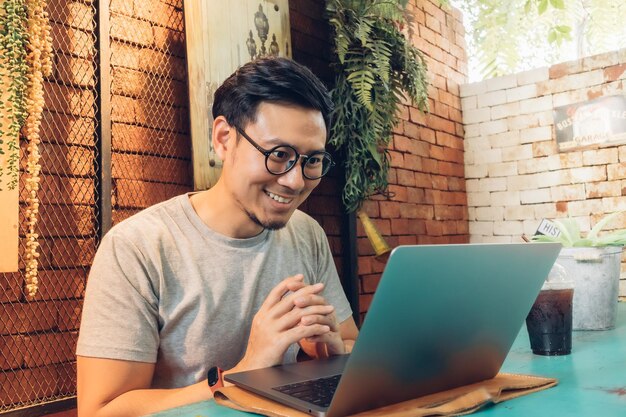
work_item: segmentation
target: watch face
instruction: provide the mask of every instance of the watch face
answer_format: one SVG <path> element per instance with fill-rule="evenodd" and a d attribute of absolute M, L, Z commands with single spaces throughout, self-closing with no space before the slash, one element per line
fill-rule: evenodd
<path fill-rule="evenodd" d="M 211 387 L 218 383 L 219 379 L 219 372 L 218 367 L 214 366 L 209 369 L 207 376 L 208 381 L 208 385 Z"/>

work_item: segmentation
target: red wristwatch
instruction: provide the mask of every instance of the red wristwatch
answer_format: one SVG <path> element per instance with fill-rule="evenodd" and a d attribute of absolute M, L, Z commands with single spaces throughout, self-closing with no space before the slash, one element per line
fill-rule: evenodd
<path fill-rule="evenodd" d="M 209 370 L 207 374 L 207 379 L 209 387 L 214 394 L 217 389 L 224 387 L 222 375 L 223 371 L 217 366 L 212 366 Z"/>

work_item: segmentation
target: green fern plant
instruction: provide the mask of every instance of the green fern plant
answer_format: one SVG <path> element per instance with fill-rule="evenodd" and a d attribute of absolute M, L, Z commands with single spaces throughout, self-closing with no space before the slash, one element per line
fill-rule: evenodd
<path fill-rule="evenodd" d="M 336 71 L 335 88 L 330 92 L 335 106 L 330 142 L 343 157 L 345 164 L 345 183 L 342 198 L 348 212 L 357 211 L 368 197 L 377 194 L 386 194 L 388 185 L 389 156 L 387 151 L 392 135 L 392 130 L 398 119 L 398 106 L 404 98 L 410 99 L 421 110 L 427 110 L 427 89 L 426 66 L 421 53 L 407 40 L 402 31 L 404 27 L 412 34 L 412 22 L 406 8 L 408 0 L 327 0 L 326 7 L 328 18 L 334 32 L 334 43 L 335 59 L 333 66 Z"/>
<path fill-rule="evenodd" d="M 537 235 L 533 236 L 532 239 L 539 242 L 559 242 L 565 247 L 593 247 L 616 246 L 626 246 L 626 229 L 617 230 L 608 234 L 600 236 L 600 231 L 623 212 L 615 212 L 605 217 L 598 222 L 586 236 L 582 236 L 580 230 L 579 225 L 575 220 L 570 218 L 553 220 L 560 232 L 559 236 Z"/>

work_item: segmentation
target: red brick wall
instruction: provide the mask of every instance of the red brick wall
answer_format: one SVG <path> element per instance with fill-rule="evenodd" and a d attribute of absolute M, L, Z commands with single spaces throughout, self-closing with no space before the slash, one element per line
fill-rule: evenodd
<path fill-rule="evenodd" d="M 330 89 L 334 80 L 334 75 L 329 66 L 331 51 L 330 29 L 324 18 L 325 2 L 313 0 L 292 0 L 289 2 L 292 48 L 292 54 L 294 59 L 310 68 Z M 338 169 L 334 169 L 329 175 L 325 177 L 307 200 L 300 208 L 316 219 L 323 227 L 328 237 L 330 246 L 340 275 L 342 271 L 342 255 L 343 251 L 341 235 L 342 219 L 344 210 L 341 201 L 341 185 L 343 173 Z"/>
<path fill-rule="evenodd" d="M 431 85 L 428 90 L 430 112 L 424 114 L 408 103 L 400 107 L 401 121 L 394 130 L 394 137 L 390 148 L 391 166 L 389 177 L 389 191 L 396 195 L 389 199 L 378 196 L 365 203 L 363 208 L 392 247 L 402 244 L 420 244 L 465 243 L 469 241 L 467 201 L 465 193 L 463 131 L 459 85 L 466 82 L 467 62 L 464 47 L 464 32 L 460 12 L 454 9 L 440 8 L 437 0 L 412 0 L 409 4 L 416 26 L 412 42 L 425 55 Z M 385 264 L 374 257 L 374 252 L 359 221 L 358 226 L 358 242 L 360 290 L 360 312 L 364 315 L 368 309 Z"/>

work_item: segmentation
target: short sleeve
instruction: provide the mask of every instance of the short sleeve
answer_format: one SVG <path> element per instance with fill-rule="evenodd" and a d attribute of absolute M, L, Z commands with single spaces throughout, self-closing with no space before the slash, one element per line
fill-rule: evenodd
<path fill-rule="evenodd" d="M 92 357 L 126 360 L 155 363 L 159 344 L 158 299 L 153 283 L 149 277 L 156 272 L 145 260 L 137 247 L 125 237 L 115 233 L 115 227 L 103 239 L 95 257 L 88 279 L 77 348 L 77 355 Z"/>

